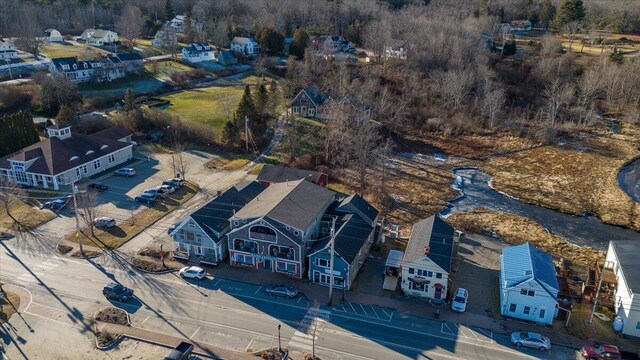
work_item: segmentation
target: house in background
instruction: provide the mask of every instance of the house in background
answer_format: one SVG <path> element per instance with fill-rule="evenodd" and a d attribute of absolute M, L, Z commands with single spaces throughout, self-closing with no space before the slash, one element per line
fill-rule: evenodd
<path fill-rule="evenodd" d="M 325 218 L 336 218 L 336 227 L 334 245 L 333 285 L 337 288 L 349 290 L 366 258 L 373 242 L 378 215 L 378 211 L 358 195 L 354 194 L 346 198 L 337 200 L 327 212 Z M 331 250 L 330 237 L 326 237 L 323 241 L 317 242 L 309 253 L 309 272 L 308 277 L 310 281 L 327 287 L 331 281 Z M 331 226 L 328 220 L 325 228 Z"/>
<path fill-rule="evenodd" d="M 219 52 L 217 60 L 219 64 L 227 66 L 237 64 L 238 60 L 234 52 L 235 51 L 228 50 L 224 50 Z"/>
<path fill-rule="evenodd" d="M 315 86 L 311 86 L 301 90 L 294 98 L 291 103 L 291 113 L 295 116 L 314 118 L 321 117 L 322 108 L 329 96 L 323 93 Z"/>
<path fill-rule="evenodd" d="M 177 34 L 175 30 L 171 27 L 166 26 L 161 29 L 157 31 L 152 42 L 152 46 L 162 48 L 169 48 L 177 45 Z"/>
<path fill-rule="evenodd" d="M 303 179 L 310 181 L 319 186 L 324 187 L 328 186 L 328 175 L 322 172 L 280 166 L 276 166 L 268 164 L 265 164 L 261 170 L 257 177 L 257 181 L 265 186 L 269 186 L 273 183 L 278 183 Z"/>
<path fill-rule="evenodd" d="M 557 297 L 559 289 L 555 268 L 552 257 L 528 243 L 503 249 L 503 253 L 500 258 L 501 263 L 500 276 L 500 309 L 501 315 L 548 325 L 552 324 L 553 320 L 557 316 L 558 308 L 558 302 Z"/>
<path fill-rule="evenodd" d="M 174 257 L 192 262 L 203 263 L 217 265 L 224 260 L 228 253 L 226 233 L 230 230 L 229 219 L 238 211 L 262 192 L 266 188 L 255 181 L 244 184 L 240 184 L 230 188 L 196 211 L 188 216 L 169 233 L 175 244 Z"/>
<path fill-rule="evenodd" d="M 319 36 L 311 38 L 311 42 L 312 50 L 317 54 L 326 55 L 335 54 L 341 52 L 350 52 L 356 49 L 355 48 L 352 43 L 345 39 L 341 36 Z"/>
<path fill-rule="evenodd" d="M 45 32 L 44 40 L 48 42 L 62 42 L 64 39 L 60 32 L 58 30 L 54 29 L 46 29 Z"/>
<path fill-rule="evenodd" d="M 231 50 L 242 53 L 248 56 L 258 56 L 261 52 L 261 48 L 255 39 L 251 38 L 243 37 L 234 37 L 231 42 Z"/>
<path fill-rule="evenodd" d="M 208 44 L 204 43 L 192 43 L 182 49 L 183 60 L 192 63 L 199 63 L 205 61 L 215 61 L 214 48 Z"/>
<path fill-rule="evenodd" d="M 640 272 L 640 248 L 637 241 L 633 240 L 625 241 L 610 241 L 609 244 L 604 267 L 612 270 L 617 279 L 617 284 L 614 301 L 616 313 L 623 321 L 622 334 L 630 337 L 640 338 L 640 276 L 638 275 Z"/>
<path fill-rule="evenodd" d="M 59 190 L 62 185 L 69 185 L 82 179 L 108 170 L 133 158 L 129 132 L 122 128 L 108 129 L 89 135 L 73 133 L 70 126 L 57 126 L 47 127 L 48 139 L 41 141 L 0 159 L 0 179 L 28 186 L 34 186 Z"/>
<path fill-rule="evenodd" d="M 230 259 L 231 265 L 276 272 L 300 279 L 305 272 L 307 254 L 319 236 L 323 217 L 328 208 L 334 203 L 336 193 L 305 180 L 298 180 L 271 185 L 230 218 L 231 229 L 227 234 Z"/>
<path fill-rule="evenodd" d="M 411 235 L 404 253 L 402 264 L 401 288 L 406 295 L 443 300 L 447 297 L 448 281 L 452 266 L 455 243 L 459 241 L 459 234 L 448 224 L 438 216 L 435 215 L 413 224 Z"/>
<path fill-rule="evenodd" d="M 103 59 L 80 61 L 75 57 L 55 58 L 50 61 L 50 73 L 55 76 L 65 76 L 67 80 L 76 83 L 91 81 L 95 81 L 99 82 L 110 81 L 130 75 L 136 75 L 141 73 L 144 69 L 143 59 L 139 53 L 129 53 L 125 54 L 119 54 Z"/>
<path fill-rule="evenodd" d="M 64 57 L 62 58 L 52 58 L 50 64 L 50 73 L 54 76 L 64 76 L 68 81 L 76 83 L 91 81 L 94 77 L 98 67 L 102 66 L 101 62 L 97 60 L 85 61 L 80 61 L 75 57 Z"/>
<path fill-rule="evenodd" d="M 383 58 L 388 59 L 392 59 L 407 60 L 407 53 L 409 48 L 415 48 L 415 45 L 410 45 L 407 41 L 401 40 L 392 40 L 389 44 L 384 46 Z"/>
<path fill-rule="evenodd" d="M 18 57 L 18 51 L 16 47 L 12 41 L 8 39 L 1 39 L 0 37 L 0 60 L 10 60 L 14 59 Z"/>
<path fill-rule="evenodd" d="M 116 32 L 110 30 L 96 29 L 86 29 L 81 35 L 81 37 L 87 44 L 95 46 L 101 46 L 113 44 L 118 42 L 118 36 Z"/>
<path fill-rule="evenodd" d="M 181 33 L 185 33 L 185 23 L 187 19 L 186 15 L 176 15 L 174 18 L 166 23 L 165 26 L 170 27 L 176 31 L 174 32 Z M 192 28 L 195 32 L 201 32 L 203 28 L 203 24 L 193 19 L 190 19 Z"/>
<path fill-rule="evenodd" d="M 512 21 L 509 23 L 513 31 L 517 31 L 522 32 L 531 31 L 532 29 L 532 23 L 528 20 L 514 20 L 516 21 Z"/>

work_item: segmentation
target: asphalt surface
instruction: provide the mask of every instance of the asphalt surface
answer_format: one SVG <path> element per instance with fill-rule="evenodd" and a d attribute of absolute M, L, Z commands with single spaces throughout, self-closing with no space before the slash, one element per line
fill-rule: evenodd
<path fill-rule="evenodd" d="M 491 176 L 479 170 L 471 169 L 462 169 L 453 171 L 457 178 L 454 184 L 465 196 L 450 202 L 449 207 L 444 213 L 463 212 L 479 207 L 483 207 L 527 217 L 539 223 L 550 232 L 560 236 L 570 243 L 581 246 L 590 246 L 605 251 L 610 240 L 640 240 L 640 233 L 627 229 L 610 225 L 604 224 L 593 216 L 579 217 L 559 212 L 546 208 L 524 203 L 514 198 L 505 195 L 491 188 L 489 184 Z"/>
<path fill-rule="evenodd" d="M 93 260 L 65 259 L 45 251 L 29 251 L 15 246 L 16 240 L 0 242 L 0 280 L 27 288 L 32 295 L 32 302 L 23 314 L 51 320 L 47 323 L 38 322 L 38 326 L 52 327 L 65 325 L 75 332 L 86 334 L 90 327 L 88 320 L 101 306 L 114 305 L 130 312 L 133 325 L 210 344 L 226 349 L 239 351 L 256 350 L 277 346 L 277 325 L 282 323 L 281 346 L 311 352 L 311 335 L 315 329 L 317 354 L 324 359 L 532 359 L 538 358 L 574 359 L 577 353 L 573 350 L 557 346 L 550 352 L 514 349 L 505 335 L 494 334 L 485 330 L 403 314 L 369 305 L 348 304 L 332 307 L 321 306 L 316 314 L 306 298 L 283 299 L 266 296 L 263 287 L 210 276 L 204 281 L 185 281 L 174 274 L 156 275 L 143 274 L 132 269 L 115 253 Z M 42 350 L 34 342 L 24 341 L 41 333 L 33 324 L 34 333 L 26 334 L 15 334 L 23 340 L 8 343 L 7 354 L 10 359 L 29 358 L 31 354 Z M 135 290 L 135 298 L 126 303 L 106 300 L 101 293 L 102 286 L 109 281 L 117 281 Z M 68 353 L 71 358 L 82 355 L 69 348 Z"/>

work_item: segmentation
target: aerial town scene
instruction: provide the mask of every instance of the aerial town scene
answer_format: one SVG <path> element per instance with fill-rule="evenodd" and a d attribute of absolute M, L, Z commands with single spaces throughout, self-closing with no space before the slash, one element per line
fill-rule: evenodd
<path fill-rule="evenodd" d="M 152 359 L 381 360 L 640 359 L 640 0 L 0 0 L 0 360 L 141 360 Z"/>

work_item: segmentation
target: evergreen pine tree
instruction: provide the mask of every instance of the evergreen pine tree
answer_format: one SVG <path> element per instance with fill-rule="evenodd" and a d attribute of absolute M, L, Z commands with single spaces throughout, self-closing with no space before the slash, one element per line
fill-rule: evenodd
<path fill-rule="evenodd" d="M 258 114 L 261 122 L 264 122 L 267 114 L 267 108 L 269 96 L 267 89 L 264 83 L 260 83 L 257 89 L 255 97 L 255 107 Z"/>
<path fill-rule="evenodd" d="M 556 13 L 553 26 L 557 29 L 561 28 L 564 25 L 573 22 L 580 21 L 584 20 L 585 16 L 585 9 L 582 0 L 564 0 L 561 4 Z"/>
<path fill-rule="evenodd" d="M 135 95 L 133 91 L 129 88 L 125 93 L 124 98 L 124 111 L 127 112 L 134 110 L 138 107 L 135 101 Z"/>
<path fill-rule="evenodd" d="M 258 114 L 255 107 L 252 95 L 250 89 L 249 85 L 247 85 L 244 92 L 243 96 L 237 108 L 235 115 L 238 128 L 244 129 L 245 118 L 247 118 L 250 126 L 253 128 L 255 124 L 258 119 Z M 253 130 L 256 131 L 256 129 Z"/>
<path fill-rule="evenodd" d="M 166 0 L 164 10 L 165 20 L 168 21 L 172 20 L 174 16 L 174 11 L 171 2 L 171 0 Z"/>
<path fill-rule="evenodd" d="M 0 156 L 4 156 L 26 147 L 39 141 L 40 139 L 31 115 L 22 111 L 20 112 L 5 116 L 0 119 Z"/>
<path fill-rule="evenodd" d="M 56 124 L 60 126 L 69 126 L 73 124 L 75 115 L 71 108 L 70 107 L 66 105 L 62 105 L 55 119 L 56 120 Z"/>
<path fill-rule="evenodd" d="M 615 46 L 611 54 L 610 55 L 610 60 L 615 63 L 619 64 L 623 63 L 624 59 L 623 52 L 616 47 Z"/>
<path fill-rule="evenodd" d="M 267 105 L 267 113 L 271 116 L 278 116 L 277 112 L 282 100 L 282 95 L 277 82 L 274 80 L 270 83 L 269 90 L 269 97 Z"/>
<path fill-rule="evenodd" d="M 225 141 L 227 145 L 236 145 L 240 139 L 240 130 L 237 125 L 236 122 L 232 121 L 227 121 L 223 130 L 223 140 Z"/>
<path fill-rule="evenodd" d="M 310 38 L 306 31 L 302 27 L 296 30 L 291 42 L 290 47 L 289 53 L 294 56 L 296 56 L 299 60 L 304 58 L 305 49 L 310 45 Z"/>

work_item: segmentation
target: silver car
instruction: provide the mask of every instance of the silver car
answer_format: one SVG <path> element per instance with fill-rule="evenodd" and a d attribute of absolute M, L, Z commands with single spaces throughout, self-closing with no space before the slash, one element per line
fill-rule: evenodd
<path fill-rule="evenodd" d="M 537 333 L 531 332 L 515 332 L 511 334 L 511 342 L 518 347 L 526 347 L 538 349 L 542 351 L 548 350 L 551 348 L 551 344 L 550 339 Z"/>
<path fill-rule="evenodd" d="M 293 298 L 297 296 L 298 295 L 298 291 L 293 286 L 282 284 L 277 284 L 279 285 L 274 285 L 269 287 L 265 289 L 265 291 L 268 295 L 275 296 L 279 296 L 289 298 Z"/>

